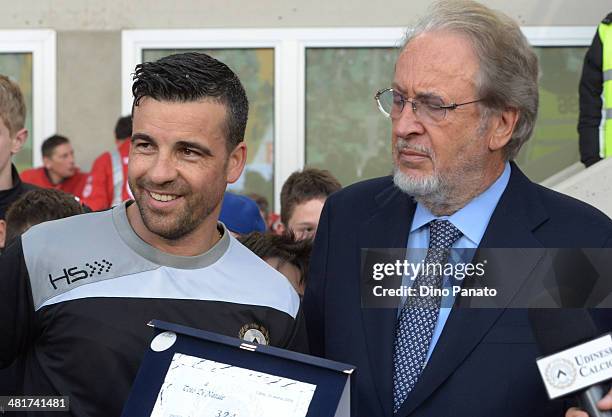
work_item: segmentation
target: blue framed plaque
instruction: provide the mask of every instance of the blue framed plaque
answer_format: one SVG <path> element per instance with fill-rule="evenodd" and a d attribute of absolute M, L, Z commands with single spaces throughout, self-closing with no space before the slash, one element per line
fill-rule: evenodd
<path fill-rule="evenodd" d="M 124 417 L 350 417 L 350 377 L 356 367 L 349 365 L 265 345 L 250 343 L 243 340 L 156 320 L 148 324 L 155 329 L 154 336 L 144 356 L 130 395 L 122 413 Z"/>

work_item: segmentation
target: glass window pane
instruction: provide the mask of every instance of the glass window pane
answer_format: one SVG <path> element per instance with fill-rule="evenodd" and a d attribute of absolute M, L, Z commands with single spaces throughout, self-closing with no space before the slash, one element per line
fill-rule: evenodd
<path fill-rule="evenodd" d="M 245 138 L 248 148 L 248 159 L 244 173 L 236 184 L 230 185 L 228 189 L 238 193 L 257 193 L 267 198 L 271 206 L 274 207 L 274 189 L 273 185 L 274 163 L 274 49 L 270 48 L 252 49 L 207 49 L 189 50 L 185 49 L 177 50 L 143 50 L 143 61 L 153 61 L 165 56 L 175 53 L 192 51 L 203 52 L 225 63 L 237 74 L 245 88 L 249 101 L 250 109 Z"/>
<path fill-rule="evenodd" d="M 306 164 L 313 167 L 329 169 L 344 186 L 363 179 L 390 174 L 392 165 L 390 144 L 391 138 L 390 121 L 378 112 L 374 96 L 379 89 L 390 87 L 393 78 L 394 66 L 398 50 L 394 48 L 307 48 L 306 56 Z"/>
<path fill-rule="evenodd" d="M 382 116 L 376 108 L 373 96 L 378 89 L 388 87 L 392 80 L 397 50 L 392 48 L 309 48 L 306 53 L 306 165 L 329 169 L 346 185 L 363 179 L 389 174 L 391 165 L 390 134 L 390 121 Z M 540 81 L 540 110 L 533 137 L 527 142 L 517 158 L 517 162 L 532 180 L 539 182 L 579 160 L 576 125 L 578 117 L 578 84 L 586 47 L 536 47 L 536 52 L 539 56 L 542 75 Z"/>
<path fill-rule="evenodd" d="M 558 172 L 579 160 L 577 125 L 579 108 L 578 86 L 584 58 L 587 47 L 536 47 L 535 50 L 539 58 L 541 71 L 539 113 L 533 136 L 523 147 L 517 158 L 517 163 L 533 181 L 539 182 Z"/>
<path fill-rule="evenodd" d="M 32 127 L 33 97 L 32 78 L 33 70 L 31 53 L 0 53 L 0 73 L 7 76 L 19 85 L 24 96 L 27 116 L 25 126 L 29 132 L 29 137 L 22 149 L 14 158 L 14 162 L 20 172 L 21 171 L 32 167 L 33 162 L 32 141 L 34 134 Z"/>

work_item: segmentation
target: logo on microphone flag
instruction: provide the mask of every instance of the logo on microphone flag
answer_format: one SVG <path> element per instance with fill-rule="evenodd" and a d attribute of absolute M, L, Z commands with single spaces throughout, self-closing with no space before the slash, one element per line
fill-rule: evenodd
<path fill-rule="evenodd" d="M 605 335 L 557 353 L 538 359 L 537 364 L 550 399 L 554 399 L 596 384 L 612 379 L 612 337 L 609 333 Z"/>
<path fill-rule="evenodd" d="M 576 370 L 572 362 L 566 359 L 557 359 L 549 364 L 546 369 L 545 377 L 548 382 L 553 386 L 560 389 L 571 386 L 576 381 Z"/>

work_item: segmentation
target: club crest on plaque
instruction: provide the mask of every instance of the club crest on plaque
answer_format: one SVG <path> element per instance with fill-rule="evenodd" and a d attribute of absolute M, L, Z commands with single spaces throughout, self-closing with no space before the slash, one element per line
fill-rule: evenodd
<path fill-rule="evenodd" d="M 248 342 L 256 344 L 265 345 L 270 345 L 269 331 L 263 326 L 257 324 L 251 323 L 252 324 L 247 324 L 241 327 L 238 337 Z"/>

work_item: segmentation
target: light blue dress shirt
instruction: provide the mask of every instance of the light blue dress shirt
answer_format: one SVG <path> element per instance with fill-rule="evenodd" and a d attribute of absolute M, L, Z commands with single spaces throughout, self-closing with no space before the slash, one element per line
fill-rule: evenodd
<path fill-rule="evenodd" d="M 452 248 L 462 248 L 469 249 L 462 253 L 458 251 L 452 251 L 449 261 L 450 263 L 465 262 L 471 262 L 474 251 L 479 245 L 495 208 L 508 183 L 511 170 L 509 163 L 506 163 L 503 173 L 499 177 L 490 187 L 471 201 L 465 206 L 450 216 L 437 217 L 421 204 L 417 204 L 408 239 L 407 247 L 408 251 L 407 258 L 410 263 L 417 263 L 424 260 L 429 243 L 429 223 L 434 220 L 448 220 L 463 233 L 462 237 L 456 241 Z M 427 356 L 428 361 L 436 345 L 450 314 L 454 297 L 451 295 L 442 299 L 442 305 Z M 414 281 L 411 276 L 403 276 L 402 285 L 411 286 Z M 452 285 L 449 279 L 444 279 L 444 287 Z M 398 314 L 403 304 L 405 300 L 402 300 Z M 410 249 L 420 249 L 411 253 Z"/>

